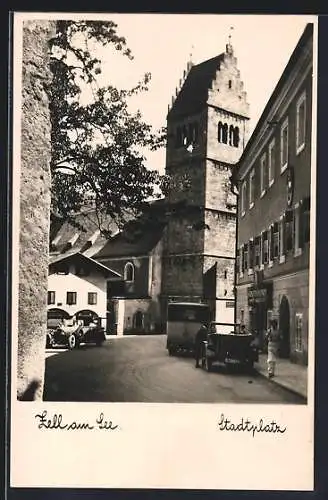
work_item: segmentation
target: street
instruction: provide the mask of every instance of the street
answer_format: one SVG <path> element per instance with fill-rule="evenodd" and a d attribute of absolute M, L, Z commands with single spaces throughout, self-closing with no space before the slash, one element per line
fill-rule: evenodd
<path fill-rule="evenodd" d="M 193 358 L 185 356 L 170 357 L 166 351 L 166 335 L 140 335 L 112 338 L 99 347 L 88 345 L 72 351 L 62 348 L 47 350 L 44 401 L 99 402 L 148 402 L 171 403 L 208 403 L 212 402 L 235 403 L 288 403 L 295 404 L 304 402 L 301 398 L 272 383 L 256 373 L 246 373 L 233 367 L 228 370 L 224 366 L 216 368 L 211 373 L 195 368 Z"/>

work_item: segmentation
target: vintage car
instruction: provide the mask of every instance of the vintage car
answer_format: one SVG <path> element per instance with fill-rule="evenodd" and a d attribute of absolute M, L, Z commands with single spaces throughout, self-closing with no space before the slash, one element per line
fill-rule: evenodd
<path fill-rule="evenodd" d="M 202 325 L 208 321 L 209 317 L 209 308 L 207 304 L 201 303 L 173 302 L 168 304 L 167 325 L 167 340 L 166 347 L 170 356 L 176 355 L 180 352 L 189 352 L 193 353 L 195 348 L 195 341 L 198 330 Z"/>
<path fill-rule="evenodd" d="M 202 367 L 211 372 L 214 363 L 224 363 L 225 365 L 234 364 L 242 365 L 246 368 L 251 369 L 256 361 L 258 361 L 258 350 L 254 342 L 253 335 L 244 331 L 239 324 L 234 324 L 211 322 L 207 341 L 203 341 L 201 363 Z"/>
<path fill-rule="evenodd" d="M 71 350 L 78 347 L 83 343 L 93 343 L 100 347 L 106 338 L 103 327 L 99 326 L 98 322 L 91 322 L 86 326 L 83 325 L 83 321 L 77 320 L 74 316 L 73 318 L 65 319 L 60 320 L 55 328 L 49 328 L 49 319 L 48 321 L 47 342 L 46 347 L 53 347 L 57 345 L 65 345 Z"/>

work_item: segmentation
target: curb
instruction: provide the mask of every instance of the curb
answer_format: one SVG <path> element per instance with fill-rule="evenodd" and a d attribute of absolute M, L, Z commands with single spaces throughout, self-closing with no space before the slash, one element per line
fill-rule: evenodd
<path fill-rule="evenodd" d="M 259 370 L 254 367 L 254 369 L 258 375 L 259 375 L 264 378 L 270 383 L 280 387 L 301 398 L 307 402 L 307 396 L 300 392 L 294 389 L 289 386 L 285 385 L 282 383 L 273 378 L 268 378 L 266 374 L 263 372 Z"/>

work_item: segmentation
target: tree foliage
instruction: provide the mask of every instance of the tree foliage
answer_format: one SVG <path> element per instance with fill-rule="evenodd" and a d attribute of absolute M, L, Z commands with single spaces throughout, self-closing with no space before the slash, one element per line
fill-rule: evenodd
<path fill-rule="evenodd" d="M 158 191 L 163 181 L 158 172 L 147 169 L 143 152 L 146 147 L 153 150 L 164 145 L 165 135 L 164 129 L 154 133 L 150 125 L 144 122 L 140 112 L 131 113 L 128 106 L 129 98 L 148 89 L 151 74 L 145 74 L 142 80 L 129 90 L 118 89 L 109 83 L 101 88 L 96 80 L 102 70 L 101 61 L 93 55 L 95 46 L 110 46 L 122 53 L 122 57 L 133 58 L 125 39 L 117 34 L 117 25 L 111 21 L 58 21 L 56 35 L 50 42 L 50 62 L 53 78 L 48 90 L 52 129 L 51 135 L 52 151 L 51 169 L 53 173 L 52 188 L 52 206 L 53 212 L 72 222 L 76 213 L 87 207 L 93 209 L 97 215 L 100 228 L 102 215 L 110 216 L 120 224 L 125 222 L 127 216 L 136 215 L 143 209 L 148 199 L 153 198 Z M 57 168 L 64 165 L 73 168 L 75 175 L 65 175 Z M 83 91 L 88 86 L 92 97 L 86 104 L 81 98 Z"/>

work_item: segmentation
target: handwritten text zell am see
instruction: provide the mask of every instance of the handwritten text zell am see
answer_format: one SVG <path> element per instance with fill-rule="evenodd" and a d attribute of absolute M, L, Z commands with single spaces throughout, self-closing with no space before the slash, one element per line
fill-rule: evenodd
<path fill-rule="evenodd" d="M 109 430 L 113 431 L 119 429 L 119 426 L 114 424 L 111 420 L 106 420 L 104 414 L 100 413 L 98 417 L 93 421 L 85 422 L 81 422 L 74 420 L 69 422 L 65 421 L 62 414 L 54 414 L 49 417 L 46 409 L 42 413 L 34 415 L 38 422 L 38 429 L 55 430 L 67 430 L 65 431 L 74 430 L 94 430 L 98 429 L 103 430 Z"/>

